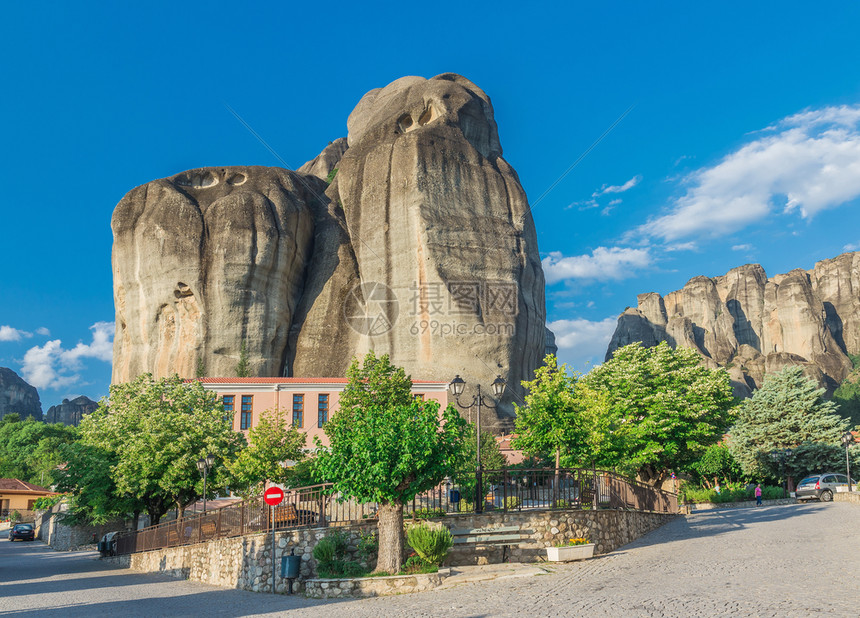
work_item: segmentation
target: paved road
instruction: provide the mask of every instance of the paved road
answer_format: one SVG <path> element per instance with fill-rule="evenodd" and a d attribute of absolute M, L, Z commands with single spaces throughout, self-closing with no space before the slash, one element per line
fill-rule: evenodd
<path fill-rule="evenodd" d="M 94 561 L 92 554 L 56 553 L 40 543 L 14 543 L 0 539 L 0 615 L 93 616 L 116 614 L 127 616 L 225 616 L 270 615 L 343 617 L 388 616 L 750 616 L 804 617 L 809 615 L 860 616 L 860 507 L 845 503 L 812 504 L 705 512 L 677 520 L 610 555 L 557 568 L 553 574 L 538 577 L 468 584 L 448 590 L 373 599 L 325 602 L 236 591 L 124 571 Z"/>

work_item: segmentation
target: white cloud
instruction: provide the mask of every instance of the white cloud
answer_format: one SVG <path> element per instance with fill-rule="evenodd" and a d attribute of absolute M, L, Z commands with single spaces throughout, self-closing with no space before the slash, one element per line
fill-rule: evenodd
<path fill-rule="evenodd" d="M 604 184 L 601 188 L 593 193 L 591 197 L 595 198 L 612 193 L 623 193 L 635 187 L 642 179 L 642 175 L 637 175 L 621 185 L 608 185 Z"/>
<path fill-rule="evenodd" d="M 775 125 L 756 133 L 761 136 L 725 157 L 718 164 L 695 171 L 683 179 L 690 186 L 684 195 L 676 200 L 668 214 L 657 218 L 640 227 L 639 231 L 647 235 L 672 240 L 693 235 L 717 236 L 733 232 L 782 210 L 787 213 L 798 212 L 804 218 L 810 218 L 823 210 L 839 206 L 860 196 L 860 105 L 825 108 L 807 111 L 785 118 Z"/>
<path fill-rule="evenodd" d="M 559 349 L 558 356 L 561 362 L 565 362 L 577 370 L 584 370 L 603 362 L 609 343 L 617 323 L 617 317 L 611 317 L 598 321 L 592 321 L 584 319 L 557 320 L 547 323 L 548 328 L 556 334 L 556 344 Z"/>
<path fill-rule="evenodd" d="M 92 332 L 92 341 L 88 344 L 80 342 L 72 349 L 64 349 L 60 339 L 51 340 L 40 346 L 34 346 L 25 353 L 22 365 L 22 374 L 25 380 L 36 388 L 60 389 L 75 383 L 81 378 L 77 372 L 82 369 L 82 358 L 92 358 L 107 362 L 112 361 L 112 339 L 114 331 L 114 322 L 98 322 L 89 328 Z"/>
<path fill-rule="evenodd" d="M 542 264 L 547 284 L 551 284 L 567 279 L 602 280 L 621 279 L 632 276 L 635 270 L 648 267 L 653 260 L 648 248 L 641 249 L 614 247 L 598 247 L 589 255 L 566 257 L 560 252 L 551 252 L 542 260 Z"/>
<path fill-rule="evenodd" d="M 23 338 L 29 338 L 33 336 L 32 333 L 11 327 L 7 325 L 2 325 L 0 328 L 0 342 L 8 342 L 19 341 Z"/>
<path fill-rule="evenodd" d="M 849 243 L 845 245 L 844 244 L 843 249 L 845 251 L 857 251 L 860 247 L 860 243 Z"/>
<path fill-rule="evenodd" d="M 730 247 L 734 251 L 749 251 L 753 249 L 752 245 L 748 244 L 740 244 Z"/>
<path fill-rule="evenodd" d="M 670 244 L 663 247 L 663 250 L 667 252 L 686 251 L 698 251 L 698 244 L 692 240 L 687 242 Z"/>
<path fill-rule="evenodd" d="M 36 334 L 44 336 L 50 336 L 50 330 L 46 327 L 41 327 L 36 330 Z"/>

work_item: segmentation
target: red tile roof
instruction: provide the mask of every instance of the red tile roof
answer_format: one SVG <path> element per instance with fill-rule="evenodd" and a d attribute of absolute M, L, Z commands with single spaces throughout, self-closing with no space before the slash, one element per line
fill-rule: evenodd
<path fill-rule="evenodd" d="M 26 482 L 19 479 L 11 478 L 0 478 L 0 491 L 19 492 L 55 493 L 48 489 L 44 488 L 31 483 Z"/>
<path fill-rule="evenodd" d="M 345 384 L 348 382 L 347 378 L 326 377 L 200 377 L 202 378 L 189 379 L 188 381 L 196 380 L 205 384 L 274 384 L 281 383 L 324 384 Z M 413 384 L 447 384 L 446 382 L 426 380 L 412 380 Z"/>

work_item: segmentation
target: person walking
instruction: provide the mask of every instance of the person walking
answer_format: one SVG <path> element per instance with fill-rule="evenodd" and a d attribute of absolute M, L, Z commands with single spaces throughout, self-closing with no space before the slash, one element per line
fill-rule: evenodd
<path fill-rule="evenodd" d="M 761 506 L 762 504 L 762 490 L 759 483 L 756 487 L 754 492 L 756 500 L 756 506 Z"/>

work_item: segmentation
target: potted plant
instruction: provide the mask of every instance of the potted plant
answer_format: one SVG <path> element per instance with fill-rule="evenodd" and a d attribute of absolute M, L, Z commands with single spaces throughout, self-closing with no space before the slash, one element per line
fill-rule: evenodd
<path fill-rule="evenodd" d="M 595 545 L 594 543 L 589 543 L 586 538 L 574 538 L 551 547 L 546 547 L 548 560 L 555 562 L 565 562 L 585 559 L 593 557 Z"/>

